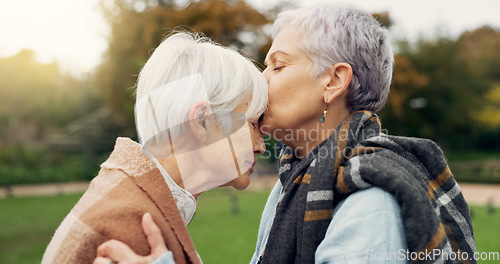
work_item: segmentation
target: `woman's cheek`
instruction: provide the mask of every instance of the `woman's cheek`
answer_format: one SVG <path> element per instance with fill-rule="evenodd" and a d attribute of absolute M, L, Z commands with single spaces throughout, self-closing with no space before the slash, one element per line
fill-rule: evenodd
<path fill-rule="evenodd" d="M 270 86 L 268 94 L 269 96 L 269 104 L 283 101 L 285 97 L 288 97 L 288 94 L 286 94 L 286 90 L 284 83 L 279 82 L 275 82 L 272 87 Z"/>

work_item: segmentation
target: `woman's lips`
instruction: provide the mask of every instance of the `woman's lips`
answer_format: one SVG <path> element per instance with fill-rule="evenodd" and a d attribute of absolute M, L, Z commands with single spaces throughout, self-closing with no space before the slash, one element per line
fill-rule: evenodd
<path fill-rule="evenodd" d="M 250 174 L 254 172 L 254 168 L 255 162 L 251 161 L 253 162 L 249 161 L 244 162 L 249 165 L 248 171 L 250 171 Z"/>

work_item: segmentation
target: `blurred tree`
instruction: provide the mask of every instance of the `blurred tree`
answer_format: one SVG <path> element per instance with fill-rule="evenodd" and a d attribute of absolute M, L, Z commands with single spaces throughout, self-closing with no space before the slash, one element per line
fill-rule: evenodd
<path fill-rule="evenodd" d="M 111 26 L 108 51 L 99 69 L 97 80 L 98 84 L 102 89 L 106 104 L 115 111 L 126 115 L 130 121 L 130 125 L 133 126 L 133 87 L 140 69 L 149 57 L 150 51 L 158 46 L 165 35 L 176 29 L 185 29 L 189 31 L 202 32 L 209 37 L 223 45 L 231 47 L 257 60 L 262 60 L 265 56 L 261 47 L 268 44 L 269 39 L 263 31 L 263 26 L 269 23 L 268 18 L 242 1 L 231 1 L 211 0 L 195 2 L 188 1 L 183 7 L 179 1 L 140 0 L 135 1 L 125 0 L 115 0 L 110 2 L 106 1 L 102 2 L 103 11 Z"/>
<path fill-rule="evenodd" d="M 477 109 L 482 109 L 486 102 L 485 97 L 492 88 L 494 84 L 499 82 L 500 70 L 500 40 L 498 31 L 488 27 L 484 27 L 473 31 L 464 33 L 457 39 L 439 36 L 434 39 L 421 39 L 415 43 L 411 44 L 406 41 L 400 41 L 397 46 L 400 53 L 396 57 L 395 70 L 387 107 L 381 112 L 381 116 L 389 122 L 384 122 L 392 130 L 402 134 L 430 138 L 437 141 L 446 148 L 461 149 L 468 149 L 477 147 L 477 141 L 484 126 L 479 126 L 478 120 L 484 120 L 487 113 L 491 114 L 492 109 L 491 102 L 480 115 Z M 494 93 L 490 93 L 488 98 L 495 99 Z"/>
<path fill-rule="evenodd" d="M 92 96 L 92 92 L 84 88 L 81 81 L 67 74 L 61 73 L 56 63 L 44 64 L 35 60 L 35 53 L 30 50 L 23 50 L 14 56 L 6 58 L 0 58 L 0 128 L 0 140 L 8 140 L 12 141 L 21 140 L 41 140 L 44 136 L 46 131 L 68 122 L 80 114 L 80 106 L 84 101 Z"/>
<path fill-rule="evenodd" d="M 482 98 L 481 102 L 476 109 L 471 109 L 471 114 L 476 123 L 470 136 L 473 140 L 473 147 L 480 147 L 484 149 L 498 149 L 500 146 L 500 52 L 500 30 L 492 28 L 488 26 L 483 26 L 472 31 L 464 32 L 457 41 L 460 48 L 459 57 L 465 62 L 463 66 L 467 69 L 470 78 L 474 81 L 474 85 L 479 85 L 485 87 L 479 91 Z"/>
<path fill-rule="evenodd" d="M 456 41 L 444 37 L 440 37 L 435 40 L 420 40 L 416 45 L 416 49 L 412 51 L 406 50 L 404 51 L 418 71 L 429 77 L 429 88 L 420 92 L 416 96 L 426 101 L 425 107 L 413 109 L 414 115 L 410 116 L 408 121 L 413 121 L 408 125 L 415 129 L 413 133 L 433 139 L 447 147 L 453 146 L 463 148 L 467 145 L 468 137 L 472 131 L 474 126 L 472 115 L 472 110 L 477 108 L 481 103 L 485 86 L 480 81 L 473 79 L 465 67 L 466 63 L 463 58 L 458 57 L 460 50 Z"/>
<path fill-rule="evenodd" d="M 477 112 L 477 120 L 481 123 L 492 129 L 500 130 L 500 84 L 495 84 L 497 85 L 490 89 L 486 95 L 484 104 Z"/>
<path fill-rule="evenodd" d="M 429 88 L 429 77 L 415 68 L 411 59 L 405 51 L 409 51 L 411 46 L 408 41 L 402 40 L 397 42 L 398 49 L 404 51 L 394 55 L 394 67 L 393 76 L 386 106 L 379 114 L 382 119 L 384 128 L 389 133 L 402 135 L 415 134 L 415 128 L 412 128 L 412 122 L 408 122 L 412 117 L 412 112 L 415 111 L 410 102 L 421 102 L 416 108 L 422 108 L 426 102 L 424 98 L 419 98 L 419 93 Z M 394 24 L 388 12 L 382 12 L 380 13 L 373 13 L 372 16 L 384 27 L 389 28 Z"/>
<path fill-rule="evenodd" d="M 383 110 L 379 113 L 383 121 L 384 127 L 386 129 L 392 134 L 407 135 L 409 129 L 407 121 L 414 109 L 411 109 L 410 100 L 418 100 L 418 93 L 428 88 L 429 83 L 429 79 L 427 76 L 416 70 L 409 58 L 401 54 L 397 54 L 395 57 L 395 64 L 392 82 L 386 106 Z"/>
<path fill-rule="evenodd" d="M 458 56 L 467 63 L 464 65 L 470 73 L 471 77 L 485 81 L 490 85 L 500 80 L 500 30 L 496 30 L 488 26 L 484 26 L 475 30 L 466 32 L 463 33 L 458 40 L 458 45 L 460 46 L 460 50 Z"/>

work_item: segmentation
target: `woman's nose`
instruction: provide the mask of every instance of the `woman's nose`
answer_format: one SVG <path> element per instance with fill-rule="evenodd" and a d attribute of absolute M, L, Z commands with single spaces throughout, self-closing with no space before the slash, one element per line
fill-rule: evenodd
<path fill-rule="evenodd" d="M 266 67 L 266 68 L 262 73 L 266 79 L 267 82 L 269 83 L 270 78 L 269 67 Z"/>
<path fill-rule="evenodd" d="M 258 136 L 257 140 L 255 141 L 253 149 L 255 154 L 260 155 L 258 154 L 263 154 L 265 152 L 266 148 L 264 141 L 262 137 L 263 136 Z"/>

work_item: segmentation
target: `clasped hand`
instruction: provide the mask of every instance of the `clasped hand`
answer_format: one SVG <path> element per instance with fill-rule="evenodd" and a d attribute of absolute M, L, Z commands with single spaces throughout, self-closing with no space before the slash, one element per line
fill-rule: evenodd
<path fill-rule="evenodd" d="M 152 262 L 163 254 L 168 251 L 160 229 L 154 222 L 150 214 L 145 212 L 142 219 L 142 227 L 148 241 L 151 251 L 150 255 L 144 256 L 137 255 L 129 246 L 122 242 L 114 239 L 106 241 L 99 246 L 97 250 L 97 256 L 92 264 L 109 264 L 113 263 L 126 264 L 148 264 Z"/>

